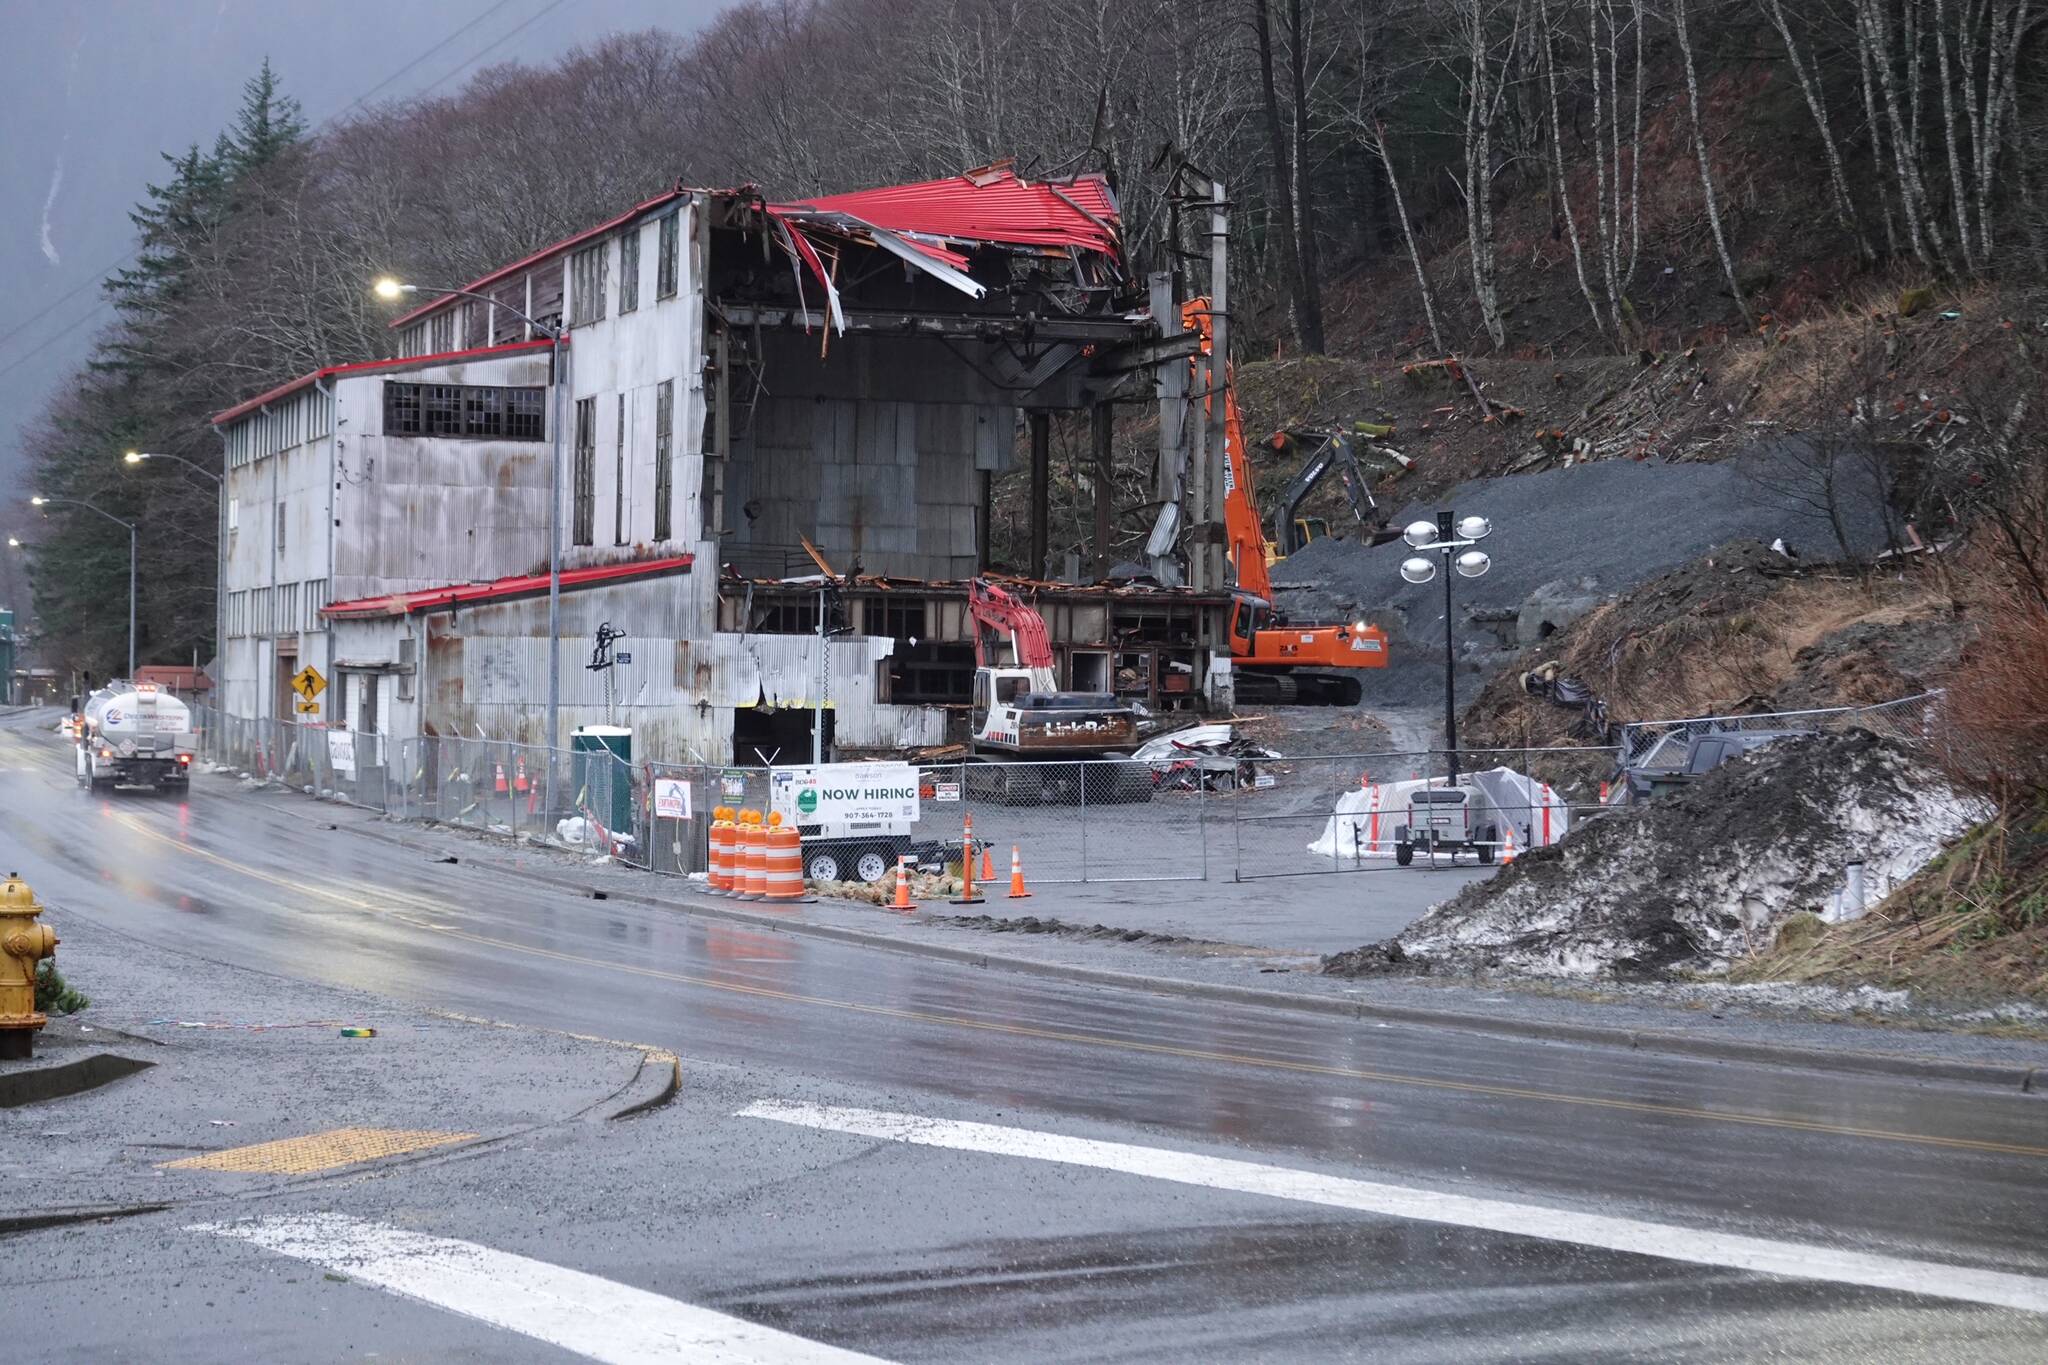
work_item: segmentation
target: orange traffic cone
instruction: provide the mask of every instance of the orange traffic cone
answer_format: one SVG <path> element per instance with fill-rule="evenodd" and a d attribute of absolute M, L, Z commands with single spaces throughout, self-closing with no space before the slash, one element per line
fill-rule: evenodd
<path fill-rule="evenodd" d="M 523 752 L 515 757 L 514 790 L 520 794 L 526 794 L 529 785 Z"/>
<path fill-rule="evenodd" d="M 914 910 L 910 895 L 908 869 L 909 859 L 908 855 L 901 855 L 897 863 L 895 893 L 891 909 L 908 912 Z"/>
<path fill-rule="evenodd" d="M 1610 794 L 1610 784 L 1606 781 L 1602 781 L 1599 788 L 1599 803 L 1603 806 L 1608 805 Z"/>
<path fill-rule="evenodd" d="M 981 884 L 992 884 L 995 876 L 991 850 L 989 845 L 983 844 L 980 877 Z"/>
<path fill-rule="evenodd" d="M 496 794 L 503 795 L 508 793 L 508 787 L 507 778 L 503 763 L 500 761 L 495 764 L 495 778 L 494 789 Z"/>
<path fill-rule="evenodd" d="M 1513 826 L 1509 825 L 1506 832 L 1505 841 L 1501 848 L 1499 861 L 1503 866 L 1513 864 L 1517 858 L 1515 834 Z"/>
<path fill-rule="evenodd" d="M 1008 897 L 1013 899 L 1030 897 L 1032 893 L 1026 887 L 1021 864 L 1021 852 L 1019 846 L 1013 844 Z"/>

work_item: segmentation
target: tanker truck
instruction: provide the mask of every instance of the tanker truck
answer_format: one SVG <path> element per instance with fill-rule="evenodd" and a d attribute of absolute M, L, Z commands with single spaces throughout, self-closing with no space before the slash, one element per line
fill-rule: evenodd
<path fill-rule="evenodd" d="M 118 680 L 91 693 L 84 704 L 77 729 L 76 771 L 79 782 L 94 792 L 107 792 L 121 786 L 150 787 L 160 792 L 187 791 L 196 742 L 188 707 L 176 697 L 150 684 L 135 685 Z"/>

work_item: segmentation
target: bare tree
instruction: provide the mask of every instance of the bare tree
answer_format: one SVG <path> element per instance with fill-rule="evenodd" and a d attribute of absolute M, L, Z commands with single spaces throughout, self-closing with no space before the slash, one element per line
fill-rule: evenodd
<path fill-rule="evenodd" d="M 1271 154 L 1270 177 L 1279 236 L 1281 269 L 1287 281 L 1296 340 L 1305 351 L 1320 353 L 1324 348 L 1318 283 L 1309 278 L 1301 247 L 1302 235 L 1297 223 L 1296 181 L 1276 89 L 1269 0 L 1253 0 L 1253 25 L 1257 40 L 1261 90 Z"/>
<path fill-rule="evenodd" d="M 1599 306 L 1588 278 L 1579 230 L 1570 197 L 1569 182 L 1563 157 L 1564 127 L 1560 111 L 1552 22 L 1548 0 L 1538 0 L 1541 66 L 1547 90 L 1554 191 L 1562 214 L 1580 291 L 1589 310 L 1596 336 L 1605 337 L 1606 332 Z"/>
<path fill-rule="evenodd" d="M 1673 27 L 1680 49 L 1686 86 L 1690 124 L 1705 205 L 1717 250 L 1731 294 L 1746 324 L 1753 327 L 1754 320 L 1739 283 L 1727 242 L 1712 174 L 1707 138 L 1701 112 L 1698 81 L 1688 22 L 1687 0 L 1673 0 Z"/>
<path fill-rule="evenodd" d="M 1779 35 L 1795 78 L 1820 136 L 1838 221 L 1854 237 L 1861 259 L 1867 264 L 1875 261 L 1875 254 L 1861 225 L 1849 189 L 1846 173 L 1819 84 L 1804 58 L 1780 0 L 1757 0 Z"/>

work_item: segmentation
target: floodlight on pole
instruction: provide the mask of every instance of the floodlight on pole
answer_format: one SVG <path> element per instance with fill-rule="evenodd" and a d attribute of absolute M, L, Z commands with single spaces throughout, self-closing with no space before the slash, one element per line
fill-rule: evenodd
<path fill-rule="evenodd" d="M 1433 581 L 1439 570 L 1431 551 L 1441 555 L 1444 562 L 1445 672 L 1445 722 L 1448 780 L 1455 785 L 1459 776 L 1455 695 L 1455 643 L 1453 589 L 1454 576 L 1475 579 L 1490 571 L 1491 557 L 1473 546 L 1493 532 L 1491 520 L 1475 514 L 1460 519 L 1446 509 L 1433 520 L 1416 520 L 1403 529 L 1403 540 L 1419 553 L 1401 562 L 1399 573 L 1407 583 L 1419 586 Z"/>
<path fill-rule="evenodd" d="M 513 315 L 551 343 L 551 384 L 554 394 L 550 473 L 547 702 L 546 713 L 546 738 L 549 755 L 545 766 L 544 797 L 552 820 L 556 794 L 556 751 L 559 741 L 561 518 L 564 428 L 566 420 L 565 328 L 540 322 L 502 299 L 461 288 L 418 285 L 384 275 L 373 282 L 372 292 L 386 301 L 423 293 L 434 295 L 438 301 L 457 296 L 480 301 Z"/>

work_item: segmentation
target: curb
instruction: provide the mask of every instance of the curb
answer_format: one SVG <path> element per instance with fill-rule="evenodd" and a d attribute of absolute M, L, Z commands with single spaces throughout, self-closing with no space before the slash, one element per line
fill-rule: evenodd
<path fill-rule="evenodd" d="M 938 944 L 902 940 L 861 930 L 787 920 L 716 904 L 608 889 L 600 893 L 571 880 L 479 859 L 471 865 L 590 899 L 615 900 L 790 934 L 1030 976 L 1333 1017 L 1401 1023 L 1527 1040 L 1611 1047 L 1703 1060 L 1760 1063 L 1829 1073 L 1973 1085 L 2031 1095 L 2048 1094 L 2048 1082 L 2040 1066 L 1991 1064 L 1865 1052 L 1839 1052 L 1795 1045 L 1695 1037 L 1615 1026 L 1511 1019 L 1419 1007 L 1344 1000 L 1007 956 Z M 404 836 L 365 826 L 339 827 L 419 852 Z"/>

